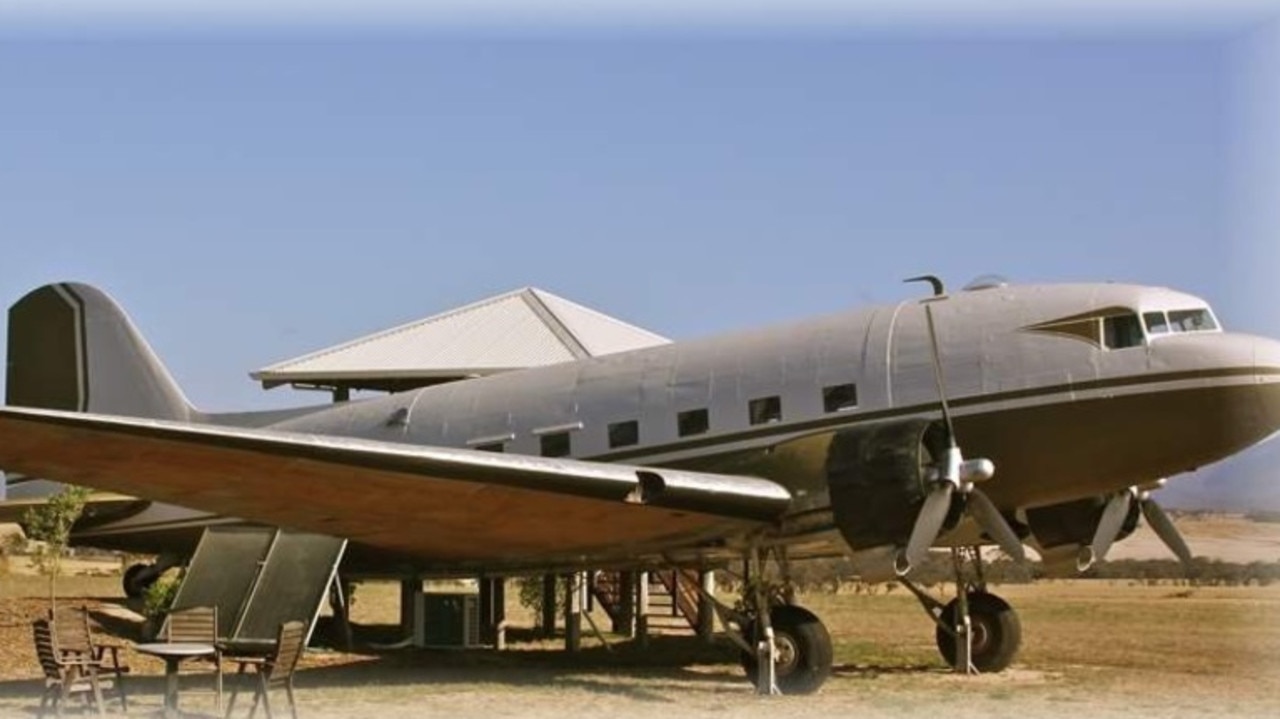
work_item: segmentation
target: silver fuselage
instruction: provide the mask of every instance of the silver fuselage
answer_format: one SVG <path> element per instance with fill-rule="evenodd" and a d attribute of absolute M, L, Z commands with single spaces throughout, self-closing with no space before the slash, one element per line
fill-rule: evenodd
<path fill-rule="evenodd" d="M 795 522 L 782 521 L 774 536 L 780 541 L 836 540 L 826 519 L 826 443 L 836 429 L 941 413 L 923 303 L 916 300 L 849 311 L 791 324 L 441 385 L 377 398 L 323 407 L 270 425 L 274 429 L 449 447 L 478 447 L 534 456 L 544 451 L 548 435 L 567 435 L 568 457 L 758 475 L 791 489 Z M 965 455 L 993 459 L 997 471 L 984 490 L 1006 512 L 1094 496 L 1196 469 L 1256 443 L 1280 428 L 1280 342 L 1216 330 L 1140 335 L 1131 346 L 1116 347 L 1079 329 L 1121 310 L 1133 313 L 1208 308 L 1196 297 L 1158 288 L 1112 284 L 997 287 L 956 294 L 932 304 L 938 331 L 939 365 Z M 131 512 L 81 527 L 79 542 L 158 552 L 209 522 L 229 520 L 165 505 L 136 506 Z M 824 404 L 824 390 L 855 385 L 857 402 L 837 409 Z M 680 414 L 706 409 L 705 431 L 681 433 Z M 780 413 L 753 424 L 752 401 L 775 397 Z M 610 442 L 611 427 L 635 421 L 634 436 Z"/>

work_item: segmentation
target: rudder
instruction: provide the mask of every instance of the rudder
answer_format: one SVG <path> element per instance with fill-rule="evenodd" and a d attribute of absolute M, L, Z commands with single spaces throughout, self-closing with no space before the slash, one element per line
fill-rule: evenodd
<path fill-rule="evenodd" d="M 186 421 L 197 415 L 171 376 L 119 305 L 107 293 L 81 283 L 59 283 L 42 286 L 23 297 L 9 309 L 6 403 L 10 405 Z"/>

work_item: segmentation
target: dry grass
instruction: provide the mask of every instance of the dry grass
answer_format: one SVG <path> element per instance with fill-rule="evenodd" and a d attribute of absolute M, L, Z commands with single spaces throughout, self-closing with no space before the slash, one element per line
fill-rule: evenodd
<path fill-rule="evenodd" d="M 432 713 L 458 717 L 548 717 L 609 715 L 613 717 L 826 716 L 890 717 L 940 715 L 949 717 L 1125 717 L 1278 716 L 1280 707 L 1280 587 L 1206 588 L 1096 581 L 1061 581 L 998 588 L 1020 612 L 1024 630 L 1024 649 L 1012 670 L 998 675 L 959 678 L 945 670 L 933 646 L 933 630 L 913 598 L 900 590 L 884 595 L 812 595 L 801 599 L 829 625 L 836 645 L 836 674 L 816 697 L 756 698 L 742 679 L 731 650 L 706 647 L 687 637 L 663 637 L 647 653 L 617 639 L 612 653 L 588 637 L 580 655 L 565 655 L 556 641 L 514 644 L 511 651 L 310 652 L 297 682 L 303 717 L 391 717 Z M 44 608 L 45 581 L 37 577 L 9 576 L 0 581 L 0 716 L 32 717 L 38 696 L 27 621 Z M 396 585 L 368 584 L 357 590 L 352 618 L 365 625 L 392 623 L 398 615 Z M 120 601 L 118 577 L 73 577 L 60 580 L 60 595 L 107 608 Z M 162 669 L 157 661 L 129 652 L 135 674 L 130 683 L 140 714 L 158 710 Z M 533 623 L 510 593 L 509 614 L 516 627 Z M 203 697 L 191 696 L 186 708 L 212 716 L 212 704 Z M 131 640 L 129 624 L 109 620 L 103 627 Z"/>

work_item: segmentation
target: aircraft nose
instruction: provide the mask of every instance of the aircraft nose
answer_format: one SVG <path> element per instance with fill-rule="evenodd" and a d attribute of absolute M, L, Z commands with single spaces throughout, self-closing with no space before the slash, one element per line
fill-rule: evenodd
<path fill-rule="evenodd" d="M 1268 434 L 1280 431 L 1280 341 L 1259 337 L 1254 340 L 1253 355 L 1258 409 L 1260 426 L 1269 429 Z"/>
<path fill-rule="evenodd" d="M 1258 371 L 1260 380 L 1265 379 L 1268 375 L 1280 378 L 1280 341 L 1267 338 L 1259 337 L 1254 339 L 1253 352 L 1254 367 Z"/>

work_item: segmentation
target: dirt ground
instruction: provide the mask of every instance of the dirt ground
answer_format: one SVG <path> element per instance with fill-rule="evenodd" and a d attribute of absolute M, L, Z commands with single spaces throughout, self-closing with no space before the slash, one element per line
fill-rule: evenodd
<path fill-rule="evenodd" d="M 936 655 L 931 628 L 913 600 L 901 590 L 802 597 L 828 624 L 836 647 L 836 673 L 816 696 L 760 698 L 744 680 L 730 649 L 704 646 L 689 636 L 659 637 L 646 652 L 616 637 L 609 651 L 589 637 L 581 654 L 566 655 L 555 641 L 513 643 L 509 650 L 308 652 L 297 679 L 297 699 L 301 717 L 389 717 L 433 714 L 454 717 L 540 717 L 589 716 L 636 717 L 811 716 L 912 717 L 944 712 L 949 717 L 1125 717 L 1280 716 L 1280 587 L 1204 588 L 1101 581 L 1063 581 L 1001 587 L 998 591 L 1019 609 L 1024 631 L 1023 651 L 1012 669 L 1000 674 L 964 678 L 950 673 Z M 44 579 L 11 575 L 0 582 L 0 717 L 34 717 L 40 690 L 30 635 L 30 621 L 48 609 Z M 117 576 L 76 576 L 59 580 L 59 601 L 87 605 L 101 632 L 127 645 L 138 640 L 139 622 L 120 595 Z M 126 649 L 132 715 L 151 716 L 159 712 L 163 670 L 159 661 Z M 396 611 L 396 586 L 369 584 L 355 591 L 354 619 L 366 626 L 392 620 Z M 184 694 L 183 709 L 196 716 L 217 716 L 208 695 Z M 513 601 L 509 612 L 517 628 L 530 617 Z M 237 715 L 247 715 L 247 703 L 239 703 Z"/>
<path fill-rule="evenodd" d="M 937 655 L 933 626 L 903 589 L 806 595 L 800 601 L 822 617 L 834 640 L 836 670 L 815 696 L 761 698 L 746 684 L 732 648 L 704 645 L 691 636 L 660 636 L 644 651 L 622 637 L 609 637 L 610 649 L 588 636 L 583 651 L 572 656 L 561 651 L 561 640 L 529 640 L 532 617 L 507 591 L 512 643 L 507 651 L 363 650 L 347 653 L 321 648 L 307 652 L 296 681 L 300 717 L 396 717 L 433 714 L 454 717 L 528 717 L 603 716 L 629 718 L 853 716 L 875 718 L 945 715 L 950 719 L 1006 717 L 1280 717 L 1280 586 L 1222 588 L 1126 581 L 1072 580 L 993 588 L 1018 609 L 1023 629 L 1023 646 L 1013 668 L 1000 674 L 966 677 L 951 674 Z M 58 585 L 58 602 L 86 605 L 100 634 L 126 645 L 132 715 L 157 717 L 161 706 L 162 662 L 127 648 L 140 639 L 141 619 L 120 592 L 119 561 L 73 561 Z M 16 557 L 0 570 L 0 718 L 35 716 L 41 690 L 29 623 L 48 610 L 48 587 Z M 1230 561 L 1280 560 L 1280 524 L 1250 523 L 1238 517 L 1208 515 L 1178 520 L 1196 553 Z M 360 584 L 354 595 L 353 616 L 363 638 L 394 639 L 399 597 L 395 584 Z M 1166 557 L 1157 539 L 1139 534 L 1122 544 L 1123 556 Z M 218 716 L 208 694 L 183 693 L 183 710 L 194 716 Z M 247 716 L 247 702 L 241 699 L 235 716 Z"/>

